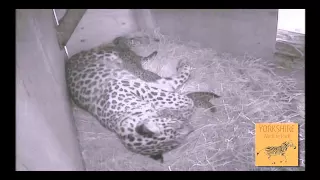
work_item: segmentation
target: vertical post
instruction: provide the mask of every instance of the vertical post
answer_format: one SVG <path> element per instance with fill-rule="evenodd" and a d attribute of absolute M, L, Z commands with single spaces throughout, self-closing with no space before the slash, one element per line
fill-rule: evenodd
<path fill-rule="evenodd" d="M 59 26 L 57 26 L 56 31 L 57 29 L 57 34 L 60 47 L 62 50 L 67 43 L 75 29 L 85 13 L 87 9 L 68 9 L 66 13 L 59 22 Z"/>

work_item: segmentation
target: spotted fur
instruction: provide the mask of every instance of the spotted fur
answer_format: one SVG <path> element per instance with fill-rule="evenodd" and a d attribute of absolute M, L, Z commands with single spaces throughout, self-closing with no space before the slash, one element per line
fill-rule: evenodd
<path fill-rule="evenodd" d="M 139 39 L 135 38 L 129 38 L 121 36 L 114 39 L 113 42 L 118 50 L 119 56 L 124 62 L 122 67 L 130 72 L 142 80 L 153 84 L 153 86 L 169 91 L 174 91 L 177 89 L 188 80 L 190 76 L 191 66 L 184 60 L 180 61 L 177 67 L 178 75 L 171 77 L 165 77 L 163 78 L 157 74 L 148 70 L 144 69 L 142 66 L 142 62 L 147 61 L 151 59 L 157 55 L 157 51 L 155 51 L 146 57 L 139 56 L 135 52 L 131 50 L 132 42 Z"/>
<path fill-rule="evenodd" d="M 153 82 L 158 80 L 162 77 L 155 73 L 145 69 L 142 66 L 142 62 L 148 61 L 149 60 L 156 56 L 158 52 L 156 51 L 152 52 L 151 54 L 146 57 L 143 57 L 138 55 L 133 51 L 132 51 L 130 47 L 131 43 L 129 42 L 133 41 L 133 38 L 129 39 L 121 36 L 114 39 L 113 42 L 118 50 L 119 52 L 119 57 L 125 62 L 123 66 L 123 68 L 127 70 L 133 74 L 137 77 L 147 82 Z"/>
<path fill-rule="evenodd" d="M 195 106 L 193 99 L 185 95 L 174 92 L 174 89 L 180 86 L 187 81 L 190 75 L 191 67 L 183 61 L 179 62 L 177 76 L 169 78 L 162 78 L 154 82 L 148 82 L 138 77 L 128 69 L 127 63 L 136 64 L 137 61 L 130 62 L 130 58 L 126 59 L 122 53 L 124 53 L 119 47 L 110 45 L 103 45 L 74 55 L 66 62 L 66 76 L 68 88 L 71 96 L 75 104 L 92 114 L 100 123 L 104 127 L 116 133 L 125 147 L 132 151 L 140 154 L 149 156 L 154 159 L 159 159 L 163 161 L 162 154 L 178 147 L 193 130 L 188 121 L 194 110 Z M 181 113 L 177 116 L 167 110 Z M 163 84 L 169 85 L 167 88 L 163 88 Z M 160 84 L 162 88 L 158 85 L 162 81 L 166 82 Z M 133 55 L 133 58 L 138 55 Z"/>

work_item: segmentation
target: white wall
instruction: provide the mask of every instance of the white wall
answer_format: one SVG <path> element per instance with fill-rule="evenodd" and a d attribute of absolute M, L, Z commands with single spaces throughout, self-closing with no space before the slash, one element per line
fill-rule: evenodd
<path fill-rule="evenodd" d="M 212 48 L 218 52 L 223 52 L 232 53 L 235 55 L 241 55 L 247 53 L 264 58 L 272 59 L 275 48 L 278 18 L 278 9 L 151 9 L 153 10 L 145 9 L 88 9 L 72 35 L 67 45 L 70 56 L 75 53 L 98 45 L 104 42 L 111 42 L 115 37 L 135 31 L 139 29 L 146 30 L 152 30 L 159 26 L 161 33 L 181 38 L 182 40 L 199 42 L 204 47 Z M 57 10 L 58 18 L 66 11 L 64 10 Z"/>
<path fill-rule="evenodd" d="M 137 30 L 136 22 L 132 14 L 132 11 L 128 9 L 88 9 L 82 18 L 71 37 L 67 44 L 68 51 L 70 56 L 82 50 L 86 50 L 99 45 L 106 42 L 111 42 L 115 38 L 122 35 L 133 32 Z M 61 14 L 58 10 L 57 13 Z"/>
<path fill-rule="evenodd" d="M 151 13 L 154 23 L 150 23 L 141 28 L 147 28 L 151 29 L 155 27 L 160 27 L 160 32 L 171 36 L 180 37 L 181 40 L 199 42 L 204 47 L 212 48 L 218 52 L 223 52 L 232 53 L 235 55 L 242 55 L 246 53 L 265 58 L 272 58 L 274 53 L 277 29 L 277 21 L 278 9 L 195 9 L 152 9 Z M 147 17 L 148 13 L 143 13 L 140 18 L 150 19 Z M 155 26 L 150 28 L 150 24 Z"/>
<path fill-rule="evenodd" d="M 16 166 L 17 170 L 83 170 L 83 165 L 78 142 L 76 138 L 76 132 L 71 112 L 70 103 L 67 94 L 65 79 L 64 60 L 64 54 L 59 48 L 54 25 L 52 10 L 48 9 L 43 10 L 39 9 L 29 10 L 17 10 L 16 15 L 16 73 L 16 136 Z"/>
<path fill-rule="evenodd" d="M 305 34 L 305 9 L 279 9 L 278 28 L 279 29 L 295 32 Z"/>

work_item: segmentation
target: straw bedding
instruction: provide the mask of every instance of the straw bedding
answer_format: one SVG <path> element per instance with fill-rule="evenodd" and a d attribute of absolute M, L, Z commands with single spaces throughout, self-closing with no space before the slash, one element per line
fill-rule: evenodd
<path fill-rule="evenodd" d="M 170 76 L 176 73 L 176 65 L 180 59 L 187 59 L 195 69 L 189 81 L 178 92 L 211 91 L 222 96 L 218 99 L 212 101 L 217 107 L 217 111 L 214 115 L 205 109 L 198 109 L 191 121 L 196 130 L 188 138 L 186 143 L 177 149 L 165 154 L 163 164 L 146 157 L 132 153 L 125 149 L 116 136 L 109 131 L 101 127 L 95 119 L 80 109 L 74 106 L 74 114 L 79 136 L 82 153 L 87 170 L 104 171 L 112 170 L 129 171 L 139 170 L 150 171 L 154 170 L 163 171 L 219 171 L 270 170 L 304 170 L 304 127 L 305 121 L 304 90 L 300 90 L 295 87 L 296 82 L 293 78 L 276 75 L 273 70 L 276 65 L 264 60 L 247 55 L 240 57 L 234 57 L 228 54 L 221 54 L 207 48 L 202 48 L 197 43 L 191 42 L 186 43 L 170 37 L 165 36 L 156 31 L 152 34 L 146 34 L 139 32 L 139 34 L 155 37 L 161 41 L 146 41 L 136 42 L 133 50 L 142 55 L 147 55 L 156 49 L 159 55 L 143 65 L 145 68 L 157 73 L 161 76 Z M 259 122 L 299 122 L 300 143 L 299 150 L 299 159 L 301 167 L 255 167 L 254 162 L 255 144 L 254 140 L 255 126 Z"/>

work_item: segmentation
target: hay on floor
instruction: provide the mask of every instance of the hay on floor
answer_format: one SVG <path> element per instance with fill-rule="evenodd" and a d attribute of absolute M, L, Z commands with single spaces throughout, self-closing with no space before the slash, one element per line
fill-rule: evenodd
<path fill-rule="evenodd" d="M 157 38 L 161 41 L 142 42 L 134 44 L 134 51 L 142 55 L 147 55 L 157 49 L 159 55 L 143 65 L 145 68 L 157 73 L 162 76 L 170 76 L 175 74 L 177 62 L 181 59 L 187 59 L 195 69 L 189 81 L 179 89 L 179 92 L 206 91 L 211 91 L 222 96 L 220 99 L 216 99 L 212 102 L 218 107 L 215 115 L 204 109 L 198 109 L 190 121 L 197 130 L 191 134 L 184 145 L 164 155 L 165 160 L 163 164 L 146 157 L 132 153 L 125 149 L 116 136 L 109 131 L 101 127 L 99 123 L 87 113 L 75 107 L 74 112 L 83 156 L 87 170 L 119 170 L 124 171 L 141 170 L 190 171 L 205 170 L 222 171 L 269 170 L 303 170 L 305 153 L 304 146 L 304 125 L 305 119 L 304 100 L 305 96 L 304 90 L 300 90 L 295 87 L 296 82 L 293 78 L 277 76 L 273 71 L 275 65 L 267 61 L 246 55 L 242 57 L 233 57 L 227 54 L 220 54 L 208 48 L 202 48 L 196 43 L 184 43 L 172 38 L 163 35 L 156 31 L 152 34 L 137 33 Z M 255 167 L 254 162 L 254 139 L 255 125 L 259 122 L 299 122 L 300 141 L 299 154 L 301 168 L 287 168 Z"/>

